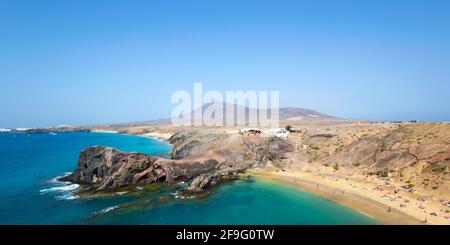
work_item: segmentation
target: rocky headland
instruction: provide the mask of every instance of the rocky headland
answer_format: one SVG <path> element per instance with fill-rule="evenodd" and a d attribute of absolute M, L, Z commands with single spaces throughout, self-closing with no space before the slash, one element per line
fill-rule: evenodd
<path fill-rule="evenodd" d="M 103 191 L 122 187 L 158 183 L 175 184 L 181 182 L 189 183 L 185 191 L 190 192 L 201 192 L 221 182 L 237 178 L 239 174 L 251 169 L 264 167 L 268 164 L 274 164 L 290 157 L 294 150 L 292 146 L 284 140 L 276 137 L 270 138 L 257 136 L 249 137 L 237 134 L 233 135 L 216 130 L 189 130 L 174 134 L 168 141 L 173 145 L 172 159 L 157 157 L 135 152 L 129 153 L 120 151 L 110 147 L 98 146 L 89 147 L 81 152 L 76 169 L 73 173 L 60 179 L 62 181 L 68 181 L 80 184 L 95 192 Z"/>
<path fill-rule="evenodd" d="M 96 146 L 81 151 L 76 171 L 61 179 L 81 184 L 94 194 L 135 186 L 149 186 L 161 184 L 173 185 L 184 183 L 182 193 L 198 195 L 223 182 L 239 178 L 243 172 L 252 175 L 269 175 L 277 180 L 289 182 L 318 193 L 327 193 L 327 197 L 391 223 L 419 223 L 426 219 L 430 223 L 448 223 L 450 210 L 450 123 L 398 123 L 378 124 L 353 122 L 334 124 L 295 124 L 291 120 L 282 126 L 291 125 L 294 130 L 287 138 L 267 137 L 257 134 L 239 134 L 239 128 L 184 128 L 169 126 L 131 126 L 127 128 L 119 128 L 127 133 L 144 135 L 151 134 L 173 135 L 167 140 L 173 145 L 172 158 L 150 156 L 140 153 L 126 153 L 108 147 Z M 337 199 L 336 191 L 347 194 Z M 367 200 L 370 200 L 371 208 L 367 208 Z M 395 215 L 391 212 L 402 213 L 406 215 Z M 322 186 L 321 191 L 317 192 L 317 186 Z M 386 210 L 392 211 L 386 215 Z M 409 222 L 403 221 L 408 217 Z"/>

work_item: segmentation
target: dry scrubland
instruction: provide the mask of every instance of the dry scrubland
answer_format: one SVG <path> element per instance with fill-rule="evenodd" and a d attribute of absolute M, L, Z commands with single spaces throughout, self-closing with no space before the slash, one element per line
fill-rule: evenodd
<path fill-rule="evenodd" d="M 304 133 L 293 134 L 288 139 L 291 144 L 295 144 L 297 151 L 290 167 L 302 170 L 313 170 L 319 167 L 329 168 L 339 173 L 373 176 L 389 179 L 394 179 L 409 185 L 414 189 L 423 189 L 430 193 L 450 198 L 450 123 L 405 123 L 403 124 L 373 125 L 368 124 L 360 125 L 356 124 L 327 127 L 305 127 Z"/>

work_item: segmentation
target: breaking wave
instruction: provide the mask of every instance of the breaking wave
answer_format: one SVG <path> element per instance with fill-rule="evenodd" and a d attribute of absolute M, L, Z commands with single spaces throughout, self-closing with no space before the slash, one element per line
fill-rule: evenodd
<path fill-rule="evenodd" d="M 42 189 L 39 191 L 42 195 L 54 193 L 55 195 L 54 197 L 58 200 L 71 200 L 75 199 L 79 197 L 78 195 L 75 195 L 75 190 L 79 188 L 79 184 L 73 184 L 69 182 L 63 182 L 58 180 L 59 178 L 67 176 L 71 172 L 68 172 L 64 174 L 65 175 L 55 177 L 48 181 L 48 183 L 53 183 L 51 184 L 56 185 L 58 186 L 53 186 L 48 188 Z"/>
<path fill-rule="evenodd" d="M 68 184 L 70 185 L 58 186 L 57 186 L 45 189 L 40 190 L 40 193 L 45 194 L 45 193 L 54 192 L 63 192 L 72 191 L 76 190 L 79 186 L 78 184 Z"/>

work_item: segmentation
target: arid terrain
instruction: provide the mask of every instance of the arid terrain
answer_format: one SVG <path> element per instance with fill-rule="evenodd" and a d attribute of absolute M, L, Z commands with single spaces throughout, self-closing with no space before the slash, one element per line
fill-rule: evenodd
<path fill-rule="evenodd" d="M 264 149 L 267 139 L 263 135 L 239 134 L 239 127 L 180 127 L 165 125 L 107 126 L 91 129 L 95 131 L 115 131 L 130 134 L 144 135 L 168 139 L 174 134 L 181 132 L 201 132 L 202 137 L 194 137 L 190 144 L 183 143 L 185 152 L 179 156 L 185 160 L 198 158 L 232 162 L 250 160 L 257 162 L 247 171 L 260 175 L 299 185 L 299 181 L 309 181 L 311 186 L 323 186 L 333 190 L 333 196 L 326 192 L 318 193 L 391 223 L 409 223 L 450 224 L 450 208 L 448 203 L 450 199 L 450 123 L 373 123 L 349 121 L 335 121 L 315 119 L 299 120 L 284 120 L 280 126 L 290 126 L 292 130 L 288 137 L 278 139 L 287 143 L 282 150 L 283 157 L 273 157 Z M 333 198 L 337 191 L 361 197 L 350 202 L 351 196 L 344 198 Z M 367 198 L 378 205 L 378 212 L 375 208 L 367 209 L 367 202 L 358 203 L 362 198 Z M 180 146 L 174 148 L 174 154 L 180 153 Z M 227 135 L 222 137 L 210 137 L 218 134 Z M 229 158 L 239 154 L 240 158 Z M 312 189 L 302 185 L 303 189 Z M 404 216 L 398 214 L 408 214 Z"/>

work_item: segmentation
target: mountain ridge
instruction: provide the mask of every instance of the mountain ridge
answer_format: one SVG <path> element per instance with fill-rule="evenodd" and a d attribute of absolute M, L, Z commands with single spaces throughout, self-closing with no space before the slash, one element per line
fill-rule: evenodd
<path fill-rule="evenodd" d="M 290 121 L 313 120 L 321 120 L 325 121 L 329 120 L 332 121 L 336 120 L 341 121 L 345 121 L 346 119 L 341 118 L 323 113 L 312 109 L 307 108 L 295 107 L 280 107 L 279 110 L 279 121 Z M 227 118 L 226 109 L 229 106 L 234 106 L 235 110 L 244 110 L 247 118 L 251 111 L 255 110 L 259 114 L 262 109 L 258 109 L 240 105 L 236 104 L 228 104 L 222 101 L 222 105 L 224 109 L 224 113 L 223 118 Z M 171 118 L 162 118 L 164 119 L 159 119 L 143 121 L 130 123 L 131 124 L 156 125 L 171 124 Z M 216 103 L 220 103 L 219 101 L 214 103 L 206 103 L 202 106 L 195 109 L 191 111 L 191 116 L 198 113 L 201 109 L 202 113 Z M 270 117 L 270 109 L 267 109 L 267 113 Z"/>

